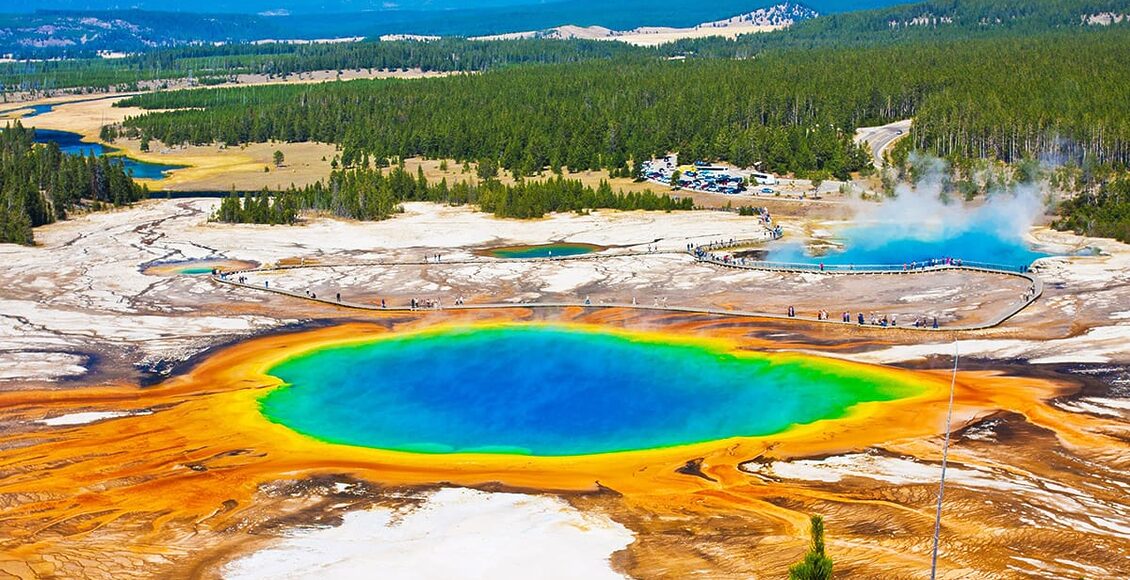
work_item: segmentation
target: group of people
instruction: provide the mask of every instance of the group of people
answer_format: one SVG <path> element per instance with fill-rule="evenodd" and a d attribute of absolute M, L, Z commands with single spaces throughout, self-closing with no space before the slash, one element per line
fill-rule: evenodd
<path fill-rule="evenodd" d="M 213 269 L 213 276 L 218 275 L 220 279 L 226 281 L 230 279 L 232 274 Z M 244 285 L 250 284 L 248 276 L 241 275 L 234 278 L 234 282 Z M 265 280 L 263 283 L 263 287 L 269 289 L 269 281 Z"/>
<path fill-rule="evenodd" d="M 220 279 L 226 281 L 230 279 L 231 274 L 224 272 L 220 271 L 217 269 L 213 269 L 213 274 L 214 276 L 218 275 Z M 239 275 L 234 279 L 237 283 L 246 285 L 248 282 L 248 276 Z"/>
<path fill-rule="evenodd" d="M 687 251 L 691 253 L 696 259 L 727 263 L 731 263 L 732 256 L 719 256 L 711 251 L 722 248 L 731 247 L 737 243 L 737 239 L 731 238 L 732 239 L 713 242 L 697 246 L 692 243 L 687 243 Z"/>
<path fill-rule="evenodd" d="M 443 306 L 440 299 L 425 299 L 411 298 L 409 304 L 411 310 L 441 310 Z M 458 296 L 453 300 L 454 306 L 461 306 L 465 305 L 465 300 L 462 296 Z M 386 310 L 387 304 L 383 297 L 380 301 L 380 307 Z"/>
<path fill-rule="evenodd" d="M 914 325 L 917 328 L 921 328 L 926 327 L 931 324 L 928 319 L 924 317 L 916 317 Z M 939 328 L 939 324 L 938 320 L 935 315 L 932 319 L 932 328 L 936 329 Z"/>
<path fill-rule="evenodd" d="M 868 317 L 862 312 L 858 312 L 856 319 L 857 325 L 868 325 L 884 327 L 897 327 L 897 315 L 878 314 L 872 311 Z M 936 316 L 932 317 L 920 316 L 915 318 L 914 328 L 939 328 L 939 323 Z M 845 310 L 841 315 L 841 322 L 848 324 L 852 323 L 853 319 L 851 312 Z M 822 309 L 817 312 L 817 320 L 826 321 L 830 319 L 830 313 L 826 310 Z M 789 305 L 786 312 L 789 318 L 796 318 L 795 306 Z"/>
<path fill-rule="evenodd" d="M 424 256 L 424 263 L 438 263 L 442 261 L 442 255 L 438 253 L 434 254 L 429 254 Z"/>
<path fill-rule="evenodd" d="M 696 253 L 696 256 L 700 254 L 704 255 L 708 252 L 717 249 L 730 247 L 736 244 L 737 240 L 733 237 L 728 240 L 721 240 L 696 246 L 694 243 L 687 243 L 687 251 Z"/>
<path fill-rule="evenodd" d="M 434 310 L 442 309 L 442 302 L 438 299 L 426 299 L 422 300 L 417 298 L 410 298 L 410 310 L 416 311 L 414 310 L 436 309 Z"/>
<path fill-rule="evenodd" d="M 962 259 L 946 257 L 920 261 L 922 262 L 914 261 L 903 264 L 903 271 L 909 271 L 938 266 L 950 266 L 961 267 L 963 263 Z"/>
<path fill-rule="evenodd" d="M 763 209 L 760 218 L 763 224 L 768 230 L 773 240 L 777 240 L 783 237 L 783 230 L 781 224 L 774 225 L 773 220 L 767 209 Z"/>

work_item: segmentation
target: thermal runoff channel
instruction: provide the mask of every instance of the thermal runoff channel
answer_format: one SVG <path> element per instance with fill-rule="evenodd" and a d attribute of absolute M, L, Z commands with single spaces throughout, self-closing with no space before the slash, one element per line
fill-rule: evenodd
<path fill-rule="evenodd" d="M 924 389 L 895 371 L 802 355 L 772 355 L 730 351 L 724 343 L 580 328 L 531 325 L 505 325 L 443 330 L 390 337 L 360 344 L 323 348 L 292 358 L 269 371 L 287 384 L 261 399 L 261 411 L 271 420 L 323 441 L 393 450 L 432 453 L 480 452 L 561 456 L 659 448 L 737 437 L 775 434 L 798 424 L 840 417 L 856 403 L 899 399 L 919 393 Z"/>

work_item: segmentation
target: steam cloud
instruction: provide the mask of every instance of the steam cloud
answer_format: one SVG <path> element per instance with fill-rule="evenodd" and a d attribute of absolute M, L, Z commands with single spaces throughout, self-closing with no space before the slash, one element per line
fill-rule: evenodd
<path fill-rule="evenodd" d="M 901 183 L 896 187 L 895 196 L 880 203 L 856 202 L 854 206 L 856 223 L 862 226 L 881 226 L 888 242 L 899 239 L 926 241 L 950 239 L 971 232 L 990 234 L 1002 240 L 1013 240 L 1021 244 L 1025 234 L 1043 215 L 1045 206 L 1039 184 L 1019 184 L 1003 190 L 990 191 L 986 199 L 968 203 L 945 195 L 949 172 L 945 162 L 936 158 L 912 157 L 912 163 L 926 168 L 916 184 Z"/>
<path fill-rule="evenodd" d="M 916 184 L 901 183 L 896 187 L 895 196 L 878 203 L 858 200 L 851 204 L 853 215 L 852 225 L 836 233 L 843 245 L 842 250 L 813 255 L 802 241 L 790 240 L 772 245 L 768 257 L 769 261 L 795 263 L 824 263 L 842 265 L 898 265 L 947 258 L 1011 268 L 1025 267 L 1041 255 L 1028 247 L 1024 236 L 1043 214 L 1044 208 L 1040 186 L 1036 184 L 1024 184 L 993 189 L 986 198 L 966 203 L 947 194 L 950 173 L 944 161 L 934 158 L 918 157 L 911 160 L 921 170 Z"/>

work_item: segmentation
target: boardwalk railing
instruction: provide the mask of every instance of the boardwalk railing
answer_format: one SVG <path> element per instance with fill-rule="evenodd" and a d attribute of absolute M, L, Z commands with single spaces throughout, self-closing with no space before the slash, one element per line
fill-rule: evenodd
<path fill-rule="evenodd" d="M 933 265 L 911 271 L 902 270 L 901 264 L 897 269 L 883 269 L 823 270 L 828 274 L 906 274 L 946 270 L 978 271 L 1025 278 L 1033 283 L 1019 303 L 986 322 L 966 325 L 949 325 L 938 328 L 927 326 L 882 326 L 827 320 L 804 316 L 788 316 L 783 314 L 734 309 L 646 304 L 607 302 L 594 304 L 588 301 L 578 302 L 511 302 L 466 304 L 436 308 L 383 307 L 379 305 L 316 297 L 280 288 L 240 281 L 240 274 L 306 268 L 378 265 L 383 266 L 465 264 L 471 260 L 433 262 L 362 262 L 330 264 L 301 264 L 218 273 L 212 274 L 212 280 L 222 284 L 263 291 L 345 308 L 373 311 L 400 312 L 436 310 L 544 309 L 579 307 L 584 308 L 617 308 L 812 322 L 873 329 L 927 331 L 967 331 L 988 329 L 998 326 L 1031 304 L 1043 294 L 1043 282 L 1032 272 L 993 268 L 971 263 Z M 717 249 L 764 242 L 764 238 L 752 240 L 731 240 L 713 245 L 696 246 L 688 249 L 687 253 L 697 261 L 718 266 L 754 270 L 805 272 L 821 271 L 810 264 L 785 264 L 770 262 L 751 262 L 739 264 L 717 258 L 704 248 Z M 669 254 L 678 252 L 663 251 L 643 253 L 592 254 L 580 256 L 530 259 L 525 261 L 555 261 L 571 259 L 595 259 L 656 254 Z M 474 263 L 484 263 L 488 260 L 475 260 Z"/>
<path fill-rule="evenodd" d="M 694 247 L 688 251 L 699 261 L 714 263 L 723 266 L 775 271 L 818 272 L 831 273 L 909 273 L 942 269 L 958 268 L 1014 275 L 1025 275 L 1029 273 L 1030 267 L 1026 265 L 1022 266 L 970 261 L 952 258 L 931 258 L 906 262 L 899 264 L 835 264 L 802 262 L 804 263 L 749 260 L 745 258 L 715 254 L 715 252 L 754 244 L 754 240 L 729 240 Z M 780 238 L 772 231 L 774 240 Z"/>
<path fill-rule="evenodd" d="M 759 261 L 716 255 L 715 251 L 749 245 L 749 240 L 731 240 L 693 247 L 688 251 L 697 261 L 730 268 L 777 272 L 872 275 L 879 274 L 911 274 L 952 270 L 979 272 L 1024 278 L 1031 284 L 1021 300 L 1012 307 L 985 323 L 955 326 L 947 326 L 945 330 L 982 330 L 998 326 L 1022 311 L 1042 296 L 1044 285 L 1042 279 L 1033 272 L 1029 266 L 1015 266 L 967 261 L 949 258 L 933 259 L 896 265 L 839 265 Z"/>
<path fill-rule="evenodd" d="M 708 257 L 696 257 L 699 261 L 708 262 L 723 266 L 774 271 L 785 271 L 848 274 L 870 274 L 926 272 L 958 268 L 1010 274 L 1024 274 L 1028 272 L 1028 267 L 1009 266 L 1005 265 L 963 261 L 924 263 L 918 263 L 913 266 L 889 264 L 870 264 L 854 265 L 798 263 L 748 260 L 742 258 Z"/>

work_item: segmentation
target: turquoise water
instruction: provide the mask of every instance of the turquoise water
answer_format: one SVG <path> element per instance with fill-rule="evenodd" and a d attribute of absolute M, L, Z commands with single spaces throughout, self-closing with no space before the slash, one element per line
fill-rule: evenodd
<path fill-rule="evenodd" d="M 154 262 L 143 265 L 142 270 L 143 274 L 164 276 L 173 275 L 209 275 L 217 268 L 231 270 L 235 268 L 250 268 L 256 266 L 256 262 L 242 261 L 236 261 L 219 258 L 211 258 L 209 259 L 196 259 L 173 261 Z"/>
<path fill-rule="evenodd" d="M 889 400 L 913 394 L 919 388 L 882 370 L 849 371 L 841 364 L 813 357 L 736 356 L 699 343 L 677 343 L 563 327 L 523 326 L 491 326 L 385 339 L 359 345 L 320 349 L 285 362 L 268 371 L 288 384 L 261 399 L 261 410 L 268 419 L 324 441 L 394 450 L 435 453 L 484 452 L 544 455 L 578 455 L 674 446 L 741 436 L 769 435 L 799 424 L 837 417 L 857 402 Z"/>
<path fill-rule="evenodd" d="M 553 243 L 540 245 L 522 246 L 512 246 L 492 249 L 488 251 L 491 256 L 510 259 L 522 259 L 571 256 L 592 253 L 600 248 L 596 246 L 587 244 L 563 243 Z"/>
<path fill-rule="evenodd" d="M 82 141 L 82 136 L 72 132 L 43 129 L 36 128 L 35 133 L 35 143 L 57 143 L 63 153 L 86 156 L 90 155 L 101 156 L 118 150 L 101 144 Z M 122 156 L 116 156 L 112 159 L 119 160 L 134 178 L 155 179 L 162 179 L 166 172 L 185 167 L 180 165 L 169 165 L 149 163 Z"/>
<path fill-rule="evenodd" d="M 927 262 L 934 259 L 955 258 L 967 263 L 980 263 L 1004 266 L 1014 269 L 1024 269 L 1037 259 L 1050 255 L 1032 249 L 1019 234 L 1004 233 L 991 224 L 974 221 L 957 231 L 933 231 L 928 228 L 903 228 L 896 226 L 872 225 L 845 229 L 837 234 L 838 240 L 843 243 L 843 249 L 816 256 L 801 242 L 784 242 L 770 246 L 767 260 L 775 262 L 809 264 L 823 263 L 830 266 L 897 265 Z"/>

